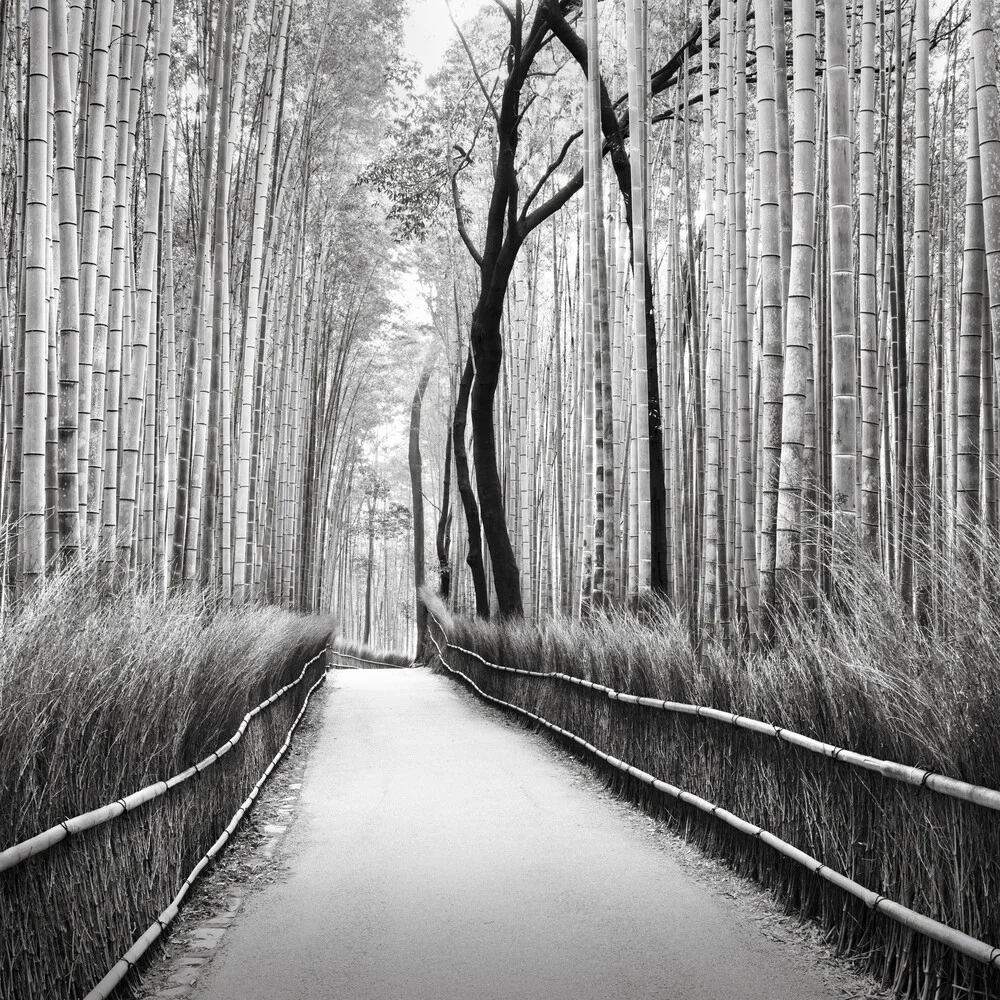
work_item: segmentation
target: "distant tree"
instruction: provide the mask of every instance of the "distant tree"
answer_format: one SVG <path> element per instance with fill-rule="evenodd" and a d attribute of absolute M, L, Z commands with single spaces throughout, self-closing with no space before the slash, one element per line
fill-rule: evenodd
<path fill-rule="evenodd" d="M 528 127 L 528 110 L 538 99 L 535 77 L 547 78 L 560 70 L 556 59 L 536 75 L 536 61 L 556 40 L 586 76 L 588 69 L 588 49 L 557 0 L 540 0 L 530 17 L 520 2 L 512 8 L 500 3 L 506 23 L 499 83 L 488 87 L 464 34 L 459 33 L 474 76 L 470 89 L 478 89 L 485 106 L 481 117 L 472 116 L 472 138 L 466 145 L 452 144 L 446 112 L 426 99 L 419 100 L 413 120 L 396 125 L 398 142 L 364 176 L 393 200 L 392 216 L 406 220 L 410 233 L 420 234 L 421 210 L 441 202 L 443 180 L 440 163 L 420 170 L 427 148 L 416 151 L 414 143 L 418 136 L 432 135 L 446 162 L 459 233 L 478 269 L 480 280 L 471 320 L 471 344 L 475 373 L 470 395 L 474 463 L 482 527 L 490 556 L 500 616 L 523 615 L 519 570 L 509 534 L 498 462 L 494 407 L 504 353 L 502 327 L 504 304 L 515 261 L 530 234 L 560 210 L 583 185 L 583 168 L 564 180 L 564 167 L 581 132 L 572 132 L 529 190 L 522 192 L 522 138 Z M 605 155 L 609 155 L 625 205 L 627 223 L 631 233 L 631 168 L 624 141 L 627 130 L 627 110 L 619 115 L 602 79 L 599 86 L 600 119 Z M 476 144 L 483 141 L 488 127 L 492 175 L 479 245 L 470 232 L 458 180 L 474 161 Z M 662 442 L 655 385 L 650 386 L 651 464 L 659 514 L 652 531 L 659 539 L 664 535 Z M 696 42 L 698 30 L 679 52 L 652 77 L 651 93 L 660 92 L 676 80 L 683 53 Z M 647 352 L 652 347 L 655 371 L 655 325 L 650 309 L 647 313 Z M 463 97 L 456 114 L 468 122 L 469 98 Z"/>

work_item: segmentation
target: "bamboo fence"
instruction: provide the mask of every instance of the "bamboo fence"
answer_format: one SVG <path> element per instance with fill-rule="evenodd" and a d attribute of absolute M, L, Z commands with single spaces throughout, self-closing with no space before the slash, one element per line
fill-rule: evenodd
<path fill-rule="evenodd" d="M 298 677 L 280 689 L 245 715 L 238 729 L 224 744 L 200 761 L 167 780 L 155 782 L 114 802 L 63 821 L 45 831 L 0 852 L 0 872 L 11 868 L 33 856 L 40 854 L 66 838 L 111 821 L 163 795 L 168 791 L 202 772 L 213 765 L 232 749 L 242 738 L 251 720 L 303 681 L 311 665 L 328 652 L 324 649 L 306 663 Z"/>
<path fill-rule="evenodd" d="M 330 650 L 331 655 L 345 658 L 364 663 L 368 663 L 378 667 L 382 667 L 399 669 L 403 669 L 402 664 L 380 659 L 374 659 L 357 655 L 334 649 Z"/>
<path fill-rule="evenodd" d="M 447 663 L 441 646 L 431 633 L 441 664 L 453 675 L 463 680 L 482 698 L 519 714 L 573 742 L 602 761 L 660 792 L 721 820 L 729 826 L 769 846 L 782 855 L 860 900 L 867 908 L 996 970 L 1000 970 L 1000 948 L 986 943 L 871 890 L 772 833 L 701 797 L 688 792 L 604 751 L 576 734 L 524 708 L 486 693 L 466 674 Z M 560 680 L 603 693 L 611 700 L 711 719 L 780 739 L 836 760 L 879 772 L 890 778 L 930 788 L 942 794 L 998 809 L 1000 792 L 948 779 L 933 781 L 942 777 L 930 772 L 864 756 L 761 722 L 713 709 L 624 694 L 605 686 L 557 672 L 530 671 L 492 663 L 476 653 L 445 641 L 445 647 L 472 657 L 491 669 L 526 676 Z M 444 637 L 444 628 L 435 620 Z"/>
<path fill-rule="evenodd" d="M 289 747 L 295 730 L 298 726 L 305 712 L 312 694 L 325 680 L 325 671 L 309 689 L 299 712 L 289 729 L 285 740 L 247 797 L 241 804 L 220 836 L 194 867 L 171 902 L 97 985 L 86 995 L 85 1000 L 104 1000 L 109 997 L 117 986 L 134 967 L 159 936 L 178 914 L 180 905 L 194 882 L 216 854 L 223 848 L 257 797 L 262 787 Z M 301 676 L 256 709 L 255 713 L 275 700 L 280 694 L 299 683 L 303 678 L 307 664 Z"/>
<path fill-rule="evenodd" d="M 1000 811 L 1000 791 L 945 776 L 929 770 L 869 756 L 818 740 L 779 726 L 715 708 L 623 693 L 604 685 L 560 672 L 531 671 L 497 664 L 487 660 L 479 654 L 452 643 L 446 643 L 446 647 L 476 659 L 489 668 L 503 672 L 546 679 L 554 679 L 605 694 L 610 700 L 664 711 L 710 719 L 777 739 L 839 762 L 879 773 L 885 777 L 918 787 L 923 787 L 946 796 Z"/>

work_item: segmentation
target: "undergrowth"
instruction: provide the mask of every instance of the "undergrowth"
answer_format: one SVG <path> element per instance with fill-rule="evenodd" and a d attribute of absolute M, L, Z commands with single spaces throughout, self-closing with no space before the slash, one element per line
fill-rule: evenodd
<path fill-rule="evenodd" d="M 1000 587 L 990 566 L 969 575 L 952 566 L 935 566 L 931 613 L 921 626 L 877 571 L 859 570 L 842 577 L 836 605 L 813 594 L 811 605 L 786 621 L 773 648 L 765 653 L 715 646 L 696 652 L 681 616 L 665 612 L 640 619 L 616 611 L 584 621 L 491 622 L 451 617 L 439 601 L 427 594 L 435 635 L 506 666 L 580 676 L 625 692 L 719 708 L 769 722 L 842 747 L 1000 789 L 1000 717 L 995 696 L 1000 682 Z M 719 722 L 620 703 L 573 684 L 498 672 L 453 649 L 445 657 L 489 694 L 537 713 L 623 760 L 751 820 L 877 892 L 992 944 L 1000 944 L 1000 818 L 995 811 L 915 788 Z M 756 840 L 609 768 L 608 779 L 687 835 L 773 890 L 789 908 L 821 922 L 838 951 L 849 954 L 900 995 L 915 998 L 1000 998 L 1000 975 L 886 919 Z"/>
<path fill-rule="evenodd" d="M 106 599 L 87 568 L 51 580 L 24 608 L 0 618 L 0 850 L 71 817 L 113 801 L 152 782 L 168 778 L 208 755 L 232 736 L 246 712 L 295 678 L 309 660 L 325 648 L 333 628 L 330 619 L 302 617 L 268 607 L 224 608 L 200 594 L 166 600 L 136 586 Z M 58 844 L 0 875 L 0 999 L 20 1000 L 45 997 L 76 998 L 87 993 L 172 898 L 198 859 L 213 843 L 279 747 L 309 688 L 326 667 L 320 656 L 303 683 L 252 720 L 241 742 L 214 766 L 137 810 Z"/>
<path fill-rule="evenodd" d="M 330 664 L 342 669 L 359 668 L 377 669 L 382 668 L 403 668 L 413 666 L 413 661 L 408 655 L 395 651 L 386 651 L 377 649 L 361 642 L 338 636 L 332 642 L 333 657 Z M 337 657 L 336 653 L 348 655 Z"/>

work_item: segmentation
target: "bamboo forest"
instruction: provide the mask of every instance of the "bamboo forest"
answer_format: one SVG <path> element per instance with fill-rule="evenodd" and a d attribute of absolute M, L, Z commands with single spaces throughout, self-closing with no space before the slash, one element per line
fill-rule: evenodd
<path fill-rule="evenodd" d="M 311 974 L 331 992 L 298 992 L 291 975 L 234 996 L 708 996 L 1000 1000 L 1000 50 L 1000 5 L 983 0 L 0 0 L 0 999 L 184 996 L 151 941 L 211 903 L 180 904 L 203 866 L 221 887 L 256 831 L 284 830 L 295 807 L 267 804 L 282 790 L 307 802 L 331 829 L 348 820 L 316 802 L 361 802 L 392 768 L 365 719 L 382 702 L 389 734 L 434 715 L 458 742 L 468 720 L 441 721 L 477 696 L 525 726 L 593 765 L 595 802 L 609 788 L 752 886 L 741 906 L 795 915 L 795 955 L 848 980 L 726 985 L 706 943 L 684 946 L 707 970 L 648 994 L 608 968 L 572 981 L 539 912 L 520 929 L 556 962 L 524 993 L 494 977 L 450 991 L 427 970 L 387 956 L 352 987 L 330 963 Z M 315 791 L 315 774 L 341 775 L 341 752 L 375 770 L 353 790 Z M 368 884 L 328 890 L 347 909 L 315 920 L 346 929 L 370 901 Z M 469 861 L 440 862 L 449 877 L 499 861 L 500 826 Z M 437 806 L 399 808 L 446 824 L 480 807 L 452 805 L 458 781 Z M 656 951 L 670 937 L 656 903 L 634 905 Z M 404 876 L 386 883 L 388 913 L 421 912 L 427 897 L 408 903 Z M 203 995 L 222 999 L 227 958 Z M 221 955 L 239 955 L 240 916 Z M 581 962 L 606 960 L 581 937 Z M 465 923 L 431 908 L 428 925 Z M 462 907 L 489 909 L 473 888 Z"/>

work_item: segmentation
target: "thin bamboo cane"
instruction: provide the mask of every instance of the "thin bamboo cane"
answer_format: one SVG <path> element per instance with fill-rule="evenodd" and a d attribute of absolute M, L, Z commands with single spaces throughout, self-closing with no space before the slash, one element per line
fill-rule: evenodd
<path fill-rule="evenodd" d="M 976 530 L 980 514 L 980 413 L 982 401 L 981 378 L 983 343 L 983 278 L 985 263 L 985 240 L 980 169 L 980 151 L 975 87 L 970 87 L 968 102 L 965 217 L 961 298 L 961 325 L 959 345 L 956 469 L 956 516 L 965 556 L 974 559 L 978 552 Z"/>
<path fill-rule="evenodd" d="M 760 204 L 761 224 L 760 265 L 761 296 L 760 309 L 762 353 L 760 391 L 762 474 L 758 488 L 762 501 L 761 550 L 760 561 L 762 633 L 770 636 L 775 593 L 776 540 L 779 479 L 782 448 L 783 371 L 782 300 L 782 257 L 778 181 L 778 150 L 772 16 L 771 0 L 755 0 L 757 43 L 757 111 L 761 199 Z"/>
<path fill-rule="evenodd" d="M 853 194 L 851 132 L 848 114 L 847 29 L 846 3 L 842 0 L 832 0 L 826 5 L 825 36 L 829 162 L 830 294 L 832 344 L 833 450 L 832 472 L 833 534 L 834 558 L 840 560 L 856 538 L 856 376 L 857 370 L 854 313 Z"/>
<path fill-rule="evenodd" d="M 31 0 L 29 7 L 26 200 L 24 243 L 25 307 L 24 336 L 24 399 L 21 471 L 21 517 L 18 578 L 22 588 L 31 588 L 45 576 L 45 475 L 48 342 L 48 251 L 46 233 L 48 222 L 47 174 L 50 157 L 48 113 L 50 15 L 47 0 Z"/>
<path fill-rule="evenodd" d="M 861 543 L 866 552 L 875 557 L 879 549 L 879 449 L 877 383 L 877 351 L 878 335 L 876 265 L 875 81 L 876 72 L 875 57 L 876 25 L 874 0 L 864 0 L 861 32 L 862 48 L 858 120 L 859 154 L 858 204 L 859 212 L 859 313 L 861 420 L 861 476 L 860 481 Z"/>
<path fill-rule="evenodd" d="M 67 566 L 77 559 L 81 542 L 79 499 L 78 435 L 80 384 L 80 284 L 75 143 L 73 139 L 74 100 L 71 88 L 76 84 L 67 36 L 67 9 L 65 0 L 51 0 L 52 81 L 55 113 L 55 150 L 58 197 L 55 212 L 59 220 L 58 437 L 57 479 L 60 562 Z"/>
<path fill-rule="evenodd" d="M 95 345 L 95 331 L 103 191 L 103 178 L 112 168 L 109 162 L 109 122 L 116 129 L 117 79 L 117 60 L 112 50 L 112 26 L 122 24 L 122 2 L 96 4 L 90 64 L 89 106 L 87 112 L 86 146 L 84 159 L 85 173 L 81 183 L 80 316 L 79 420 L 78 425 L 81 532 L 85 539 L 89 535 L 88 486 L 90 472 L 93 377 L 96 348 L 100 354 L 104 344 Z"/>
<path fill-rule="evenodd" d="M 929 59 L 929 0 L 915 0 L 914 28 L 916 57 L 914 130 L 915 134 L 914 169 L 912 351 L 912 416 L 910 441 L 912 449 L 912 557 L 920 562 L 924 561 L 929 540 L 931 505 L 930 454 L 931 419 L 931 372 L 930 178 Z M 926 613 L 926 587 L 918 584 L 913 590 L 918 614 Z"/>
<path fill-rule="evenodd" d="M 146 419 L 147 385 L 151 339 L 155 339 L 154 279 L 160 246 L 160 206 L 164 158 L 173 14 L 173 0 L 159 0 L 156 30 L 156 65 L 146 183 L 146 201 L 139 270 L 137 276 L 136 314 L 129 369 L 125 382 L 117 524 L 116 548 L 119 571 L 127 570 L 138 524 L 137 507 L 139 497 L 141 438 Z"/>
<path fill-rule="evenodd" d="M 633 477 L 636 485 L 635 507 L 636 527 L 637 576 L 630 584 L 630 596 L 636 599 L 643 598 L 650 590 L 652 582 L 651 494 L 649 424 L 649 379 L 657 376 L 647 370 L 646 333 L 646 314 L 653 305 L 646 300 L 647 220 L 649 210 L 646 145 L 647 133 L 645 24 L 646 0 L 626 0 L 626 28 L 628 51 L 629 131 L 632 143 L 632 181 L 631 196 L 633 211 L 632 301 L 633 343 L 633 412 L 635 416 L 632 450 Z"/>

